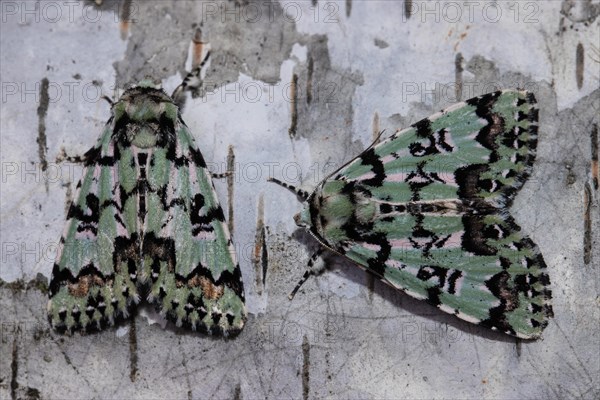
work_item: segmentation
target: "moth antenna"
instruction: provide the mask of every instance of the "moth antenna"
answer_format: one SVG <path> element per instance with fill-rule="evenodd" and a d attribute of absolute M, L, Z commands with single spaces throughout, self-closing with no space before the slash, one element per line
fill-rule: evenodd
<path fill-rule="evenodd" d="M 380 139 L 385 132 L 386 130 L 384 129 L 382 130 L 380 130 L 376 137 L 374 141 L 376 143 L 378 143 Z"/>
<path fill-rule="evenodd" d="M 304 283 L 308 280 L 310 276 L 314 275 L 321 271 L 325 268 L 325 264 L 322 259 L 318 268 L 313 268 L 317 259 L 319 259 L 324 250 L 325 249 L 321 247 L 312 255 L 308 263 L 307 268 L 303 275 L 295 287 L 292 291 L 288 296 L 289 300 L 292 300 L 298 291 Z"/>
<path fill-rule="evenodd" d="M 207 62 L 210 56 L 210 49 L 204 58 L 197 67 L 193 68 L 187 75 L 182 82 L 174 91 L 171 97 L 174 99 L 178 99 L 186 90 L 198 88 L 202 85 L 201 71 Z"/>
<path fill-rule="evenodd" d="M 307 191 L 297 188 L 294 186 L 283 182 L 275 178 L 270 177 L 268 180 L 269 182 L 273 182 L 289 190 L 294 193 L 300 198 L 304 201 L 308 200 L 309 194 Z"/>

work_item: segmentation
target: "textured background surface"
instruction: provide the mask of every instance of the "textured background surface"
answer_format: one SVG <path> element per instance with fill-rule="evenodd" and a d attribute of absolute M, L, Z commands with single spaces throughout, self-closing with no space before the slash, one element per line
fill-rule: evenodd
<path fill-rule="evenodd" d="M 598 398 L 600 391 L 599 209 L 597 171 L 600 89 L 599 5 L 598 1 L 492 2 L 287 1 L 268 3 L 239 0 L 220 2 L 151 1 L 147 2 L 1 2 L 1 181 L 0 398 L 252 398 Z M 329 271 L 309 281 L 291 303 L 286 297 L 303 271 L 315 243 L 295 228 L 291 216 L 301 208 L 293 195 L 264 181 L 269 175 L 311 188 L 330 171 L 368 147 L 376 130 L 395 131 L 451 103 L 502 87 L 523 87 L 534 91 L 540 103 L 540 137 L 535 172 L 518 196 L 511 212 L 544 253 L 552 281 L 555 316 L 539 342 L 527 343 L 472 326 L 390 289 L 345 261 L 331 257 Z M 45 281 L 49 278 L 55 245 L 63 229 L 65 210 L 81 171 L 77 165 L 53 163 L 63 146 L 69 154 L 81 154 L 92 146 L 109 114 L 109 106 L 98 97 L 148 75 L 161 80 L 170 92 L 191 64 L 194 35 L 198 26 L 213 50 L 205 81 L 216 90 L 188 102 L 183 116 L 214 169 L 225 170 L 230 145 L 237 173 L 232 184 L 217 182 L 220 198 L 233 217 L 234 235 L 245 283 L 250 316 L 246 328 L 238 338 L 226 341 L 149 323 L 157 320 L 150 310 L 142 309 L 133 322 L 95 335 L 62 337 L 47 329 Z M 124 22 L 129 7 L 132 21 Z M 289 92 L 296 80 L 296 96 Z"/>

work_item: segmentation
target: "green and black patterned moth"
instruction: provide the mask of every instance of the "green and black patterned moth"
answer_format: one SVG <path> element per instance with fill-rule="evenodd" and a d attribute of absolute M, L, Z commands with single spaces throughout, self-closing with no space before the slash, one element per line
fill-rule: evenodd
<path fill-rule="evenodd" d="M 178 325 L 213 334 L 232 335 L 243 329 L 246 318 L 246 311 L 242 278 L 232 241 L 205 162 L 171 97 L 147 80 L 128 90 L 112 106 L 110 117 L 98 142 L 83 158 L 85 165 L 83 177 L 78 184 L 78 193 L 68 212 L 66 226 L 53 269 L 49 292 L 48 314 L 51 325 L 58 331 L 97 330 L 127 317 L 143 297 L 156 306 L 160 313 Z M 187 89 L 190 81 L 200 74 L 200 64 L 175 91 L 173 98 Z"/>
<path fill-rule="evenodd" d="M 310 258 L 308 269 L 289 297 L 294 296 L 302 284 L 324 264 L 315 262 L 324 248 L 345 257 L 379 277 L 386 283 L 418 299 L 425 300 L 441 309 L 466 321 L 526 339 L 538 338 L 552 316 L 550 282 L 543 257 L 537 245 L 523 233 L 508 211 L 513 199 L 531 173 L 537 146 L 538 112 L 533 94 L 523 91 L 506 90 L 483 95 L 452 106 L 401 131 L 371 147 L 323 180 L 311 194 L 275 179 L 271 180 L 295 192 L 304 202 L 304 208 L 295 218 L 297 224 L 307 229 L 323 247 Z"/>

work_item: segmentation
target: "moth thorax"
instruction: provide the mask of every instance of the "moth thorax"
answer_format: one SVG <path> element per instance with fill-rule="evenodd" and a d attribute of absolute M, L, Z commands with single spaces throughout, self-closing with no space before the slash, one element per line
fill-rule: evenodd
<path fill-rule="evenodd" d="M 131 144 L 140 148 L 150 148 L 155 146 L 157 142 L 158 138 L 158 131 L 159 127 L 158 123 L 152 122 L 148 122 L 141 125 L 129 125 L 127 129 L 127 138 Z"/>
<path fill-rule="evenodd" d="M 141 123 L 152 120 L 156 120 L 165 112 L 166 104 L 173 103 L 166 95 L 162 96 L 143 94 L 136 94 L 138 95 L 131 96 L 126 99 L 126 105 L 125 110 L 131 120 Z"/>

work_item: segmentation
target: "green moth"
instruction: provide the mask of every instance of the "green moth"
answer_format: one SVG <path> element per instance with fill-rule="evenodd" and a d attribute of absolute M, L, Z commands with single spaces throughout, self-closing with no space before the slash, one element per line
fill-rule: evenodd
<path fill-rule="evenodd" d="M 98 330 L 128 316 L 143 297 L 155 305 L 161 314 L 178 325 L 214 334 L 232 335 L 242 330 L 246 317 L 246 311 L 242 278 L 230 235 L 204 159 L 171 97 L 147 80 L 128 90 L 112 106 L 110 117 L 97 144 L 82 157 L 85 164 L 83 178 L 78 184 L 78 193 L 68 212 L 66 228 L 61 239 L 49 289 L 48 317 L 51 325 L 59 331 Z M 173 98 L 187 89 L 195 74 L 201 73 L 199 65 L 174 92 Z"/>
<path fill-rule="evenodd" d="M 371 147 L 323 180 L 310 194 L 275 179 L 271 180 L 295 192 L 304 202 L 303 210 L 295 217 L 297 225 L 306 228 L 323 246 L 310 260 L 308 269 L 290 296 L 317 270 L 315 262 L 324 248 L 343 256 L 379 277 L 386 283 L 418 299 L 425 300 L 443 310 L 464 320 L 525 339 L 538 338 L 552 316 L 550 282 L 543 257 L 537 245 L 523 233 L 508 211 L 513 198 L 531 173 L 537 146 L 538 112 L 534 95 L 524 91 L 506 90 L 487 94 L 454 105 L 401 131 Z"/>

